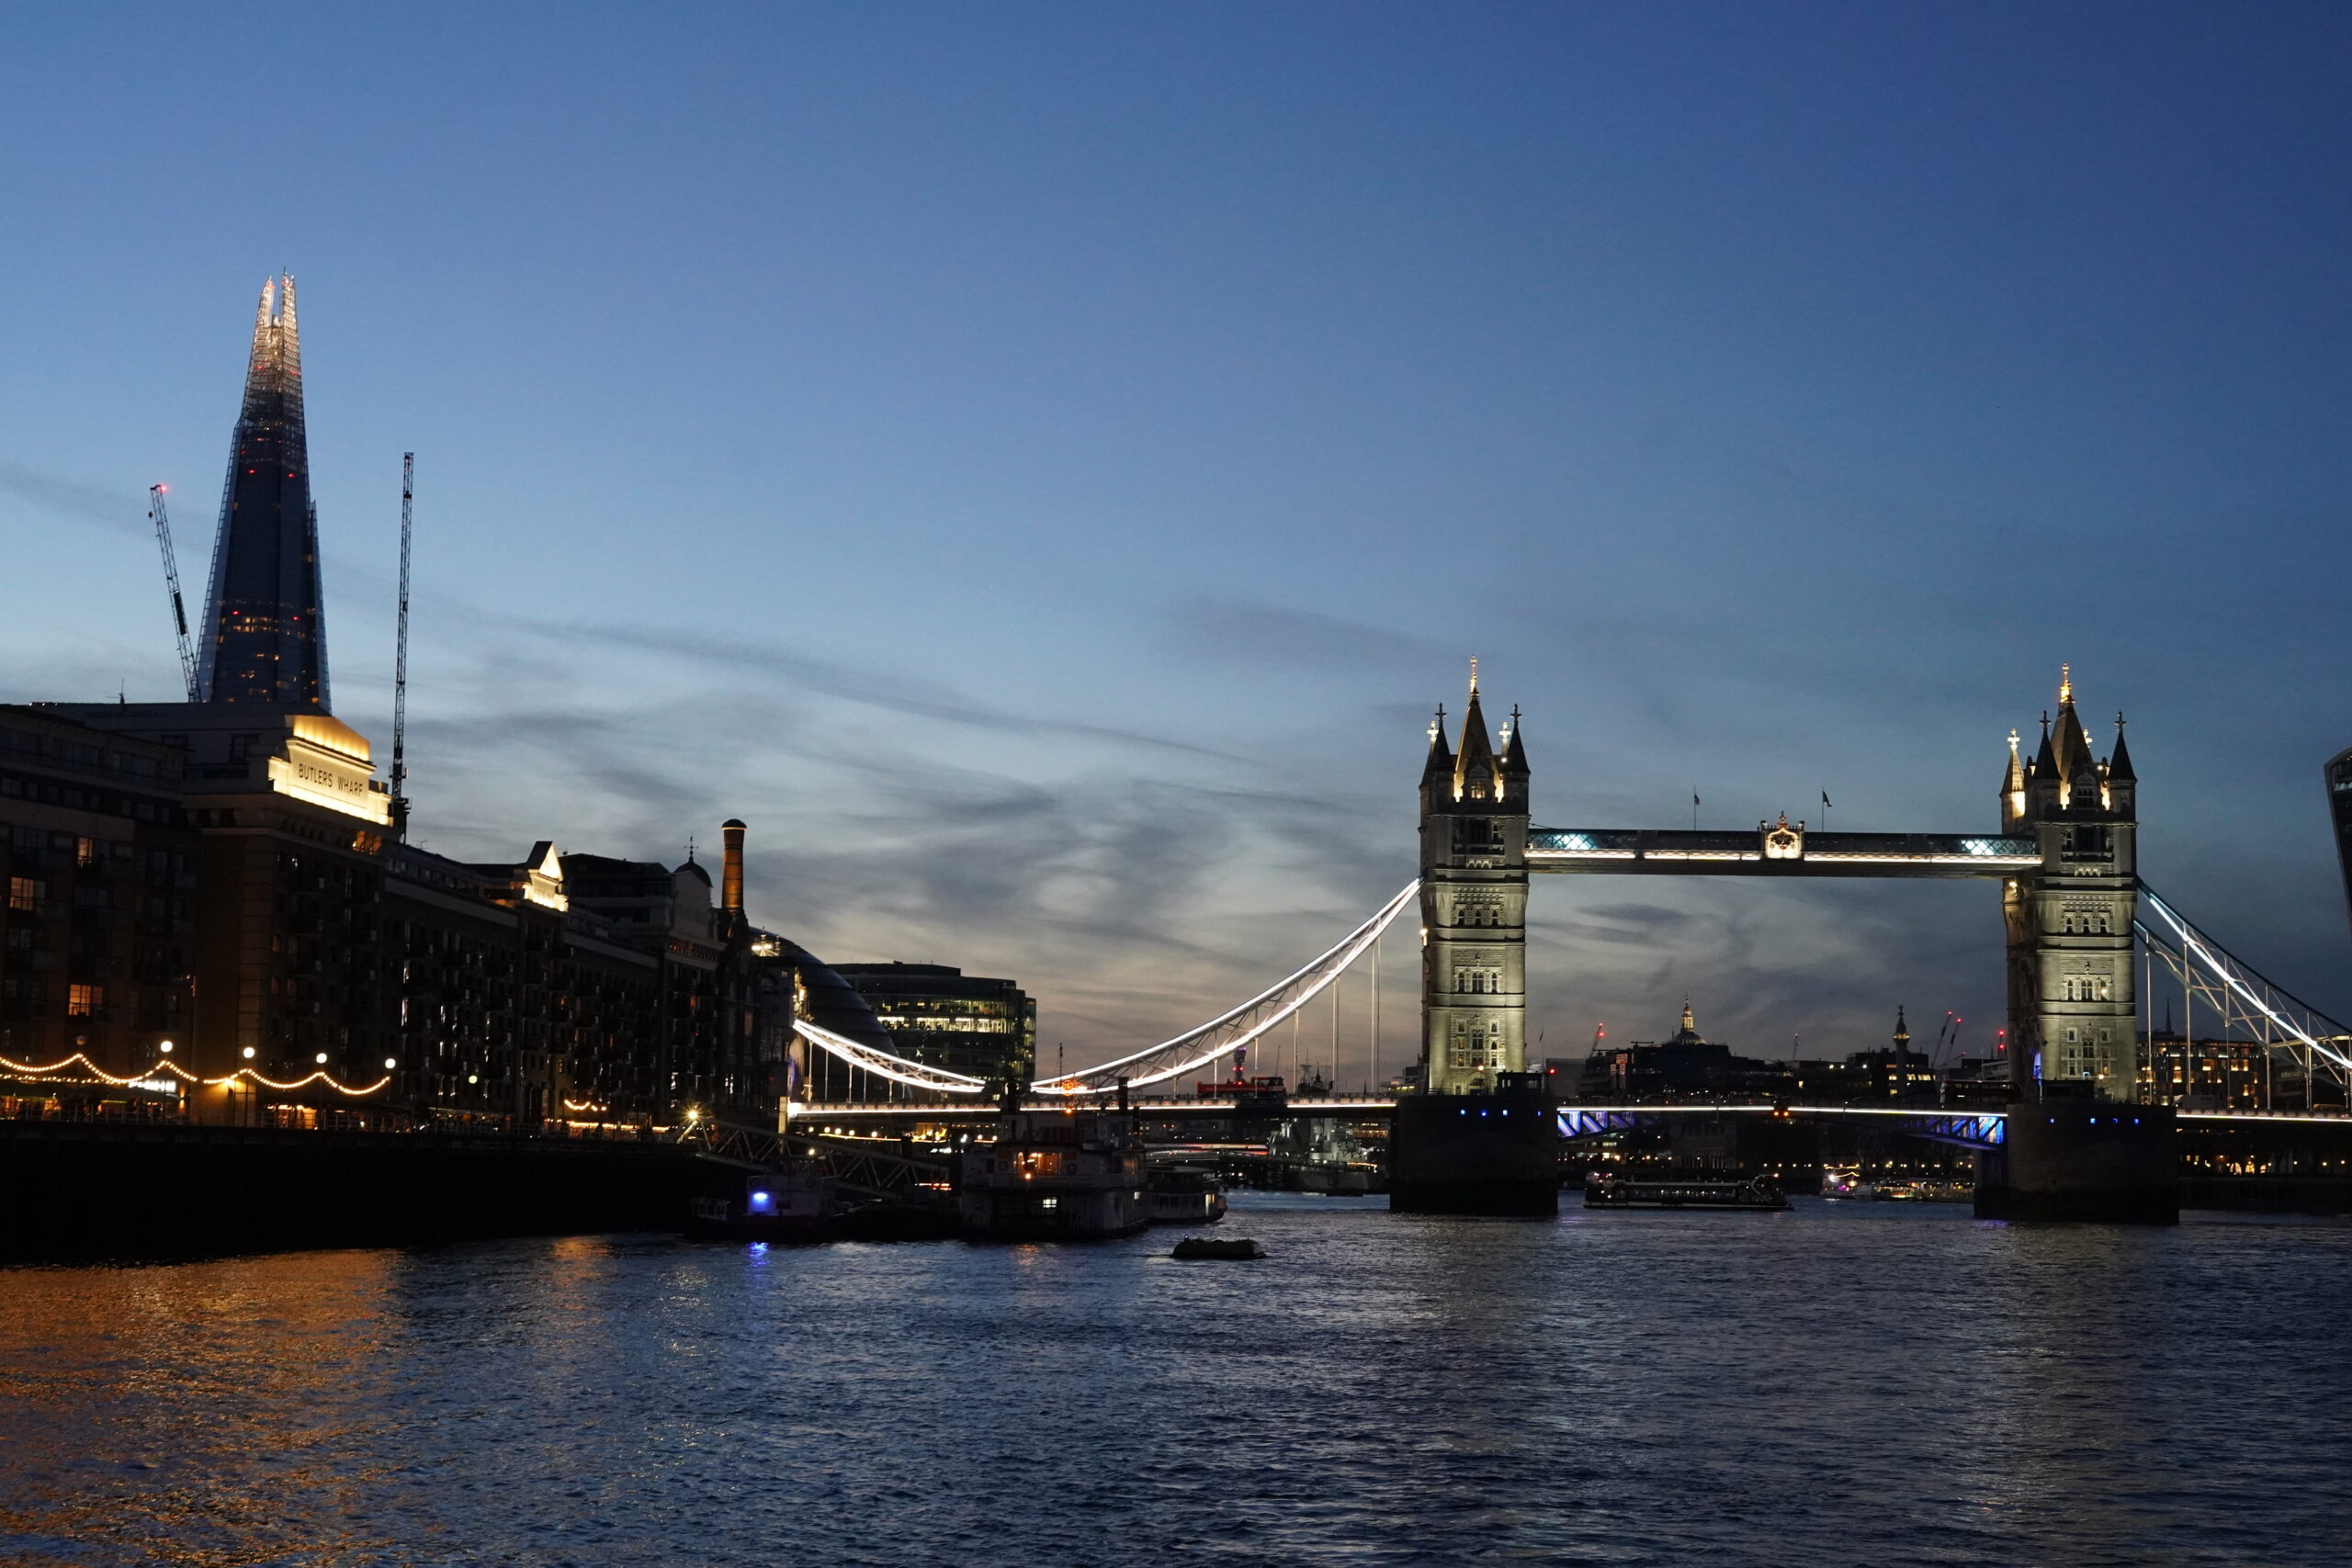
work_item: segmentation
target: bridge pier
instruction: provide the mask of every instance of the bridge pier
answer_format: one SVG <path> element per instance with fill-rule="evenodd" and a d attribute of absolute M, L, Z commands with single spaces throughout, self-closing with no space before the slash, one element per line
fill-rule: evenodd
<path fill-rule="evenodd" d="M 2179 1149 L 2175 1113 L 2169 1107 L 2124 1104 L 2085 1096 L 2015 1103 L 2007 1109 L 2003 1143 L 1979 1154 L 1974 1211 L 1982 1218 L 2154 1224 L 2177 1224 L 2180 1206 Z"/>
<path fill-rule="evenodd" d="M 1559 1212 L 1559 1137 L 1554 1104 L 1535 1074 L 1504 1073 L 1494 1089 L 1465 1093 L 1417 1093 L 1401 1096 L 1396 1103 L 1389 1142 L 1390 1207 L 1392 1212 L 1547 1217 Z"/>

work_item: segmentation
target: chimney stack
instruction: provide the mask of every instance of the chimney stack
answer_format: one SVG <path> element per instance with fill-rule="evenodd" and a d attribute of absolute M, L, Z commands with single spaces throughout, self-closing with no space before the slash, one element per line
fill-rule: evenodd
<path fill-rule="evenodd" d="M 722 825 L 724 853 L 722 886 L 722 908 L 732 919 L 740 922 L 743 914 L 743 848 L 746 825 L 740 819 L 730 818 Z"/>

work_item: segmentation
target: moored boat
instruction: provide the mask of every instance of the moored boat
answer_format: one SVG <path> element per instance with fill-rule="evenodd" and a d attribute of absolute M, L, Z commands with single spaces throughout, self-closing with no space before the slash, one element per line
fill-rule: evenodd
<path fill-rule="evenodd" d="M 1190 1166 L 1161 1166 L 1149 1169 L 1145 1200 L 1148 1219 L 1152 1224 L 1212 1224 L 1223 1220 L 1228 1209 L 1216 1171 Z"/>
<path fill-rule="evenodd" d="M 1586 1208 L 1665 1210 L 1703 1209 L 1767 1212 L 1785 1210 L 1791 1206 L 1787 1198 L 1768 1176 L 1738 1180 L 1632 1181 L 1607 1175 L 1589 1177 L 1584 1195 Z"/>
<path fill-rule="evenodd" d="M 1130 1114 L 1074 1107 L 1061 1111 L 1010 1109 L 998 1120 L 995 1141 L 967 1148 L 957 1200 L 966 1236 L 982 1240 L 1093 1240 L 1132 1235 L 1151 1223 L 1146 1202 L 1145 1154 Z"/>
<path fill-rule="evenodd" d="M 824 1241 L 839 1235 L 842 1214 L 835 1182 L 820 1159 L 794 1159 L 784 1168 L 760 1171 L 747 1177 L 738 1197 L 705 1197 L 695 1200 L 685 1232 L 690 1238 L 777 1242 Z"/>
<path fill-rule="evenodd" d="M 1879 1183 L 1872 1194 L 1874 1201 L 1913 1202 L 1961 1202 L 1972 1201 L 1973 1194 L 1973 1184 L 1962 1181 L 1922 1179 Z"/>
<path fill-rule="evenodd" d="M 1821 1196 L 1830 1200 L 1866 1200 L 1874 1196 L 1875 1185 L 1863 1178 L 1860 1166 L 1857 1164 L 1824 1166 L 1822 1172 Z"/>

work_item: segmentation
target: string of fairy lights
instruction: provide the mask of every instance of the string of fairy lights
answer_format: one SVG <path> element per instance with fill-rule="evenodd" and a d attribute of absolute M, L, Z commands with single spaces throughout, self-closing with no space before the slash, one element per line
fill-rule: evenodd
<path fill-rule="evenodd" d="M 112 1087 L 154 1085 L 170 1078 L 192 1086 L 209 1088 L 232 1086 L 243 1081 L 281 1092 L 293 1092 L 321 1084 L 347 1098 L 357 1099 L 374 1095 L 388 1088 L 394 1079 L 389 1070 L 377 1082 L 363 1087 L 343 1083 L 321 1067 L 306 1077 L 291 1081 L 277 1080 L 246 1065 L 220 1077 L 209 1078 L 182 1066 L 166 1053 L 146 1070 L 125 1076 L 109 1073 L 81 1051 L 55 1062 L 43 1065 L 22 1063 L 0 1055 L 0 1072 L 23 1078 L 82 1085 L 98 1084 Z M 57 1076 L 77 1067 L 83 1076 L 68 1077 Z M 244 1053 L 249 1057 L 254 1054 L 249 1046 Z"/>

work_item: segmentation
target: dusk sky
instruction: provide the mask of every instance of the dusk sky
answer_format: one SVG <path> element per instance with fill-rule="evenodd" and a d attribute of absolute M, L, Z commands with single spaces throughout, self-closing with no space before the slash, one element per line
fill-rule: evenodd
<path fill-rule="evenodd" d="M 2010 728 L 2030 742 L 2067 660 L 2101 752 L 2129 712 L 2148 882 L 2271 978 L 2342 1017 L 2352 1012 L 2347 923 L 2319 772 L 2352 738 L 2345 632 L 2352 484 L 2352 12 L 2339 6 L 1355 6 L 311 8 L 9 6 L 0 32 L 0 701 L 173 698 L 178 680 L 144 490 L 171 485 L 183 573 L 201 593 L 256 292 L 277 268 L 298 278 L 335 710 L 389 752 L 400 454 L 418 454 L 411 750 L 419 840 L 460 858 L 514 861 L 532 843 L 674 861 L 733 814 L 752 824 L 753 916 L 831 958 L 927 960 L 1016 978 L 1041 999 L 1040 1062 L 1087 1062 L 1216 1014 L 1329 944 L 1413 874 L 1414 796 L 1431 707 L 1458 711 L 1470 655 L 1498 715 L 1521 705 L 1541 825 L 1646 827 L 1747 827 L 1781 810 L 1841 829 L 1989 830 Z M 1882 1041 L 1899 1001 L 1924 1039 L 1951 1008 L 1982 1051 L 2001 1010 L 1999 901 L 1990 886 L 1548 878 L 1533 893 L 1531 1054 L 1668 1032 L 1686 993 L 1711 1035 L 1754 1054 L 1845 1052 Z M 1401 929 L 1386 953 L 1386 1062 L 1409 1056 L 1412 952 Z M 1363 1056 L 1362 990 L 1350 982 L 1349 1061 Z"/>

